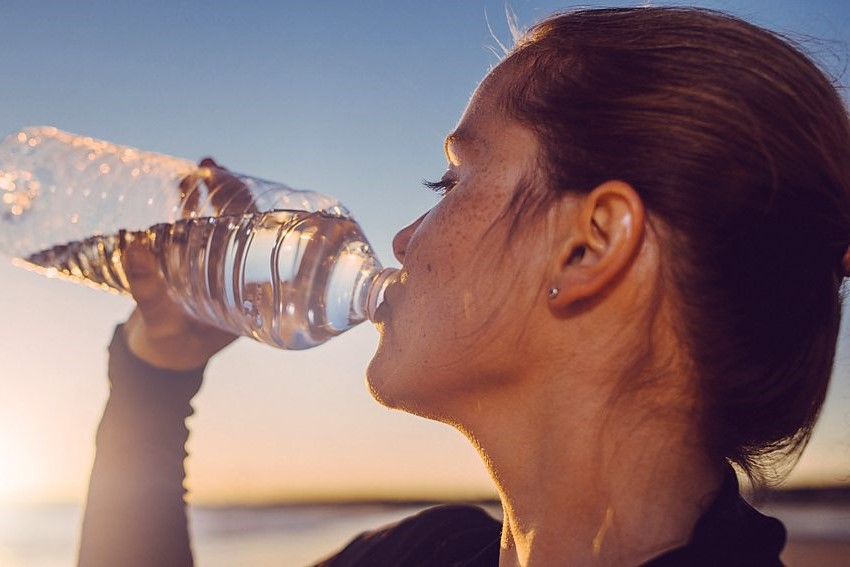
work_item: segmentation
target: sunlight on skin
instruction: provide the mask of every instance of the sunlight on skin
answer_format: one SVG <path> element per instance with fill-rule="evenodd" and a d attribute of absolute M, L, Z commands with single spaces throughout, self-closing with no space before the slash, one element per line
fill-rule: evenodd
<path fill-rule="evenodd" d="M 606 534 L 613 522 L 614 513 L 613 509 L 609 504 L 604 519 L 592 543 L 592 551 L 594 557 L 599 557 Z"/>

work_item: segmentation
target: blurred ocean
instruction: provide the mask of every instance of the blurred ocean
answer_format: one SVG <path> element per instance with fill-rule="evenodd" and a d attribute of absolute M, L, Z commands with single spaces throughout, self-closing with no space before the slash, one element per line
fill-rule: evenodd
<path fill-rule="evenodd" d="M 196 565 L 203 567 L 225 567 L 301 566 L 308 565 L 338 549 L 359 532 L 395 521 L 427 507 L 421 504 L 361 504 L 323 505 L 291 505 L 268 507 L 231 507 L 227 508 L 193 507 L 190 512 Z M 0 506 L 0 567 L 68 567 L 74 565 L 82 508 L 76 505 Z M 764 511 L 781 519 L 788 529 L 790 542 L 784 558 L 789 567 L 809 567 L 850 566 L 850 502 L 833 503 L 820 501 L 806 502 L 793 501 L 770 504 L 762 507 Z M 499 515 L 498 505 L 487 507 L 492 514 Z"/>

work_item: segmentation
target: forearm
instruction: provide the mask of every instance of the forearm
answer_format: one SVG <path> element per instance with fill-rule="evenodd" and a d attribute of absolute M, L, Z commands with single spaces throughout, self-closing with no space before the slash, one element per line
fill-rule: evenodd
<path fill-rule="evenodd" d="M 185 447 L 188 436 L 185 419 L 192 414 L 190 401 L 201 385 L 203 368 L 187 371 L 160 370 L 134 357 L 129 351 L 119 326 L 109 348 L 110 355 L 109 372 L 111 391 L 97 435 L 95 460 L 91 478 L 80 547 L 79 564 L 83 567 L 106 565 L 138 566 L 159 565 L 179 566 L 192 564 L 183 488 Z"/>

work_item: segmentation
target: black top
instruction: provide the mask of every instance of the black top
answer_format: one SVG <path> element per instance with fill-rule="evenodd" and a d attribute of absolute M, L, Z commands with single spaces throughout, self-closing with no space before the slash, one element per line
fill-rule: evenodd
<path fill-rule="evenodd" d="M 190 402 L 202 383 L 203 369 L 181 372 L 163 370 L 151 366 L 131 355 L 119 326 L 109 347 L 110 396 L 96 437 L 97 449 L 82 530 L 79 565 L 83 567 L 120 565 L 126 567 L 158 566 L 176 567 L 192 565 L 183 489 L 185 444 L 189 434 L 184 421 L 192 412 Z M 498 565 L 501 524 L 475 506 L 451 505 L 432 508 L 389 526 L 358 535 L 349 545 L 316 565 L 331 567 L 400 565 L 409 566 L 471 567 Z M 781 566 L 779 555 L 785 543 L 785 529 L 779 521 L 760 514 L 741 498 L 734 472 L 730 467 L 715 502 L 700 518 L 687 545 L 668 552 L 644 565 L 652 567 Z"/>
<path fill-rule="evenodd" d="M 492 567 L 498 565 L 501 524 L 475 506 L 439 506 L 407 518 L 396 524 L 362 534 L 337 554 L 317 564 L 324 567 L 341 567 L 375 565 L 470 567 Z M 697 523 L 688 544 L 645 563 L 645 567 L 716 567 L 720 566 L 765 567 L 781 566 L 779 555 L 785 543 L 785 529 L 779 521 L 761 514 L 746 503 L 740 496 L 734 471 L 730 467 L 717 499 Z"/>

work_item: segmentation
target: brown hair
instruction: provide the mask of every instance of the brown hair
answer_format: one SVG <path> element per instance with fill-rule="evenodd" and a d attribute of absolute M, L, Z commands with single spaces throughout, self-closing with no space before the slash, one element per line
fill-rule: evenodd
<path fill-rule="evenodd" d="M 549 200 L 562 191 L 588 191 L 610 178 L 627 181 L 639 192 L 652 219 L 659 219 L 673 236 L 665 242 L 664 273 L 674 285 L 681 305 L 680 324 L 700 381 L 707 447 L 713 453 L 741 466 L 756 481 L 768 478 L 767 463 L 793 462 L 807 442 L 824 399 L 834 357 L 841 310 L 842 256 L 850 240 L 850 125 L 840 96 L 825 74 L 785 38 L 722 13 L 699 9 L 654 7 L 573 11 L 552 16 L 526 32 L 503 64 L 513 72 L 504 111 L 534 129 L 543 145 Z"/>

